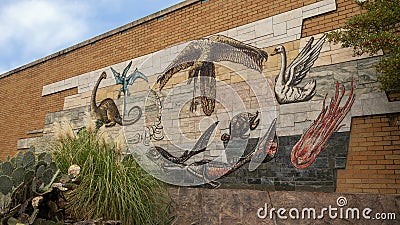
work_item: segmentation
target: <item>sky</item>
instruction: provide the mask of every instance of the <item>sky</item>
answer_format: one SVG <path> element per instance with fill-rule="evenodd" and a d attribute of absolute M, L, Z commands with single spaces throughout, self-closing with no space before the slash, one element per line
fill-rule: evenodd
<path fill-rule="evenodd" d="M 0 9 L 0 75 L 6 72 L 47 56 L 64 49 L 134 21 L 183 1 L 184 0 L 70 0 L 1 0 Z"/>

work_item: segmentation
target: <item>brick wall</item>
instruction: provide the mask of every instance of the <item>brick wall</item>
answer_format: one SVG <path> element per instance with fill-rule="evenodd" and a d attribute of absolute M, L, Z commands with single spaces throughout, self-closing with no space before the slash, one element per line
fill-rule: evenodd
<path fill-rule="evenodd" d="M 245 1 L 231 0 L 211 0 L 206 2 L 194 1 L 194 3 L 166 14 L 163 18 L 154 19 L 114 34 L 93 42 L 89 42 L 55 54 L 37 62 L 11 72 L 4 77 L 0 79 L 0 103 L 1 107 L 0 124 L 0 159 L 4 159 L 8 155 L 15 153 L 17 139 L 35 136 L 26 134 L 27 130 L 39 129 L 43 127 L 45 113 L 62 110 L 64 97 L 77 93 L 75 89 L 68 90 L 45 97 L 41 96 L 43 86 L 57 81 L 75 76 L 123 61 L 153 52 L 175 44 L 199 38 L 252 22 L 307 5 L 317 2 L 317 0 L 304 0 L 288 1 L 284 0 L 274 1 L 250 0 Z M 328 24 L 331 19 L 325 16 L 318 16 L 307 20 L 304 24 L 304 36 L 311 35 L 319 31 L 311 27 L 317 24 Z M 354 8 L 355 4 L 351 1 L 339 1 L 338 15 L 347 14 L 352 15 L 354 10 L 348 10 L 348 8 Z M 344 20 L 342 19 L 330 28 L 337 28 Z M 335 17 L 336 13 L 328 15 Z"/>
<path fill-rule="evenodd" d="M 340 28 L 346 21 L 355 15 L 361 12 L 358 5 L 355 2 L 355 0 L 336 0 L 338 10 L 334 12 L 328 13 L 320 16 L 314 17 L 304 21 L 303 26 L 303 31 L 302 36 L 305 37 L 321 33 Z"/>
<path fill-rule="evenodd" d="M 345 170 L 338 170 L 337 192 L 381 193 L 400 194 L 400 113 L 393 114 L 370 116 L 353 118 L 352 121 L 349 150 L 348 149 L 347 165 Z"/>

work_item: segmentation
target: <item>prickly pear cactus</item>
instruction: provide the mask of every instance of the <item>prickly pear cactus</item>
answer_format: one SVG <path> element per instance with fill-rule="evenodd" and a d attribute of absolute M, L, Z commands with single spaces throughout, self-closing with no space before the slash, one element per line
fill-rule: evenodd
<path fill-rule="evenodd" d="M 56 179 L 59 172 L 49 153 L 43 153 L 36 157 L 34 153 L 34 148 L 24 153 L 20 152 L 12 158 L 8 158 L 6 162 L 0 162 L 0 224 L 12 224 L 16 222 L 22 224 L 33 224 L 40 209 L 36 205 L 35 213 L 31 212 L 31 208 L 27 207 L 35 197 L 39 197 L 43 199 L 44 202 L 53 202 L 53 200 L 46 200 L 47 196 L 54 196 L 53 194 L 47 195 L 49 193 L 53 191 L 52 186 Z M 26 221 L 26 215 L 29 215 L 29 221 Z"/>
<path fill-rule="evenodd" d="M 44 185 L 46 185 L 50 184 L 52 180 L 55 173 L 55 171 L 54 171 L 49 168 L 47 168 L 44 172 L 43 174 L 42 181 Z"/>
<path fill-rule="evenodd" d="M 11 193 L 13 189 L 13 183 L 12 179 L 8 176 L 4 175 L 1 175 L 0 178 L 0 221 L 2 220 L 1 215 L 5 213 L 2 213 L 7 210 L 8 212 L 8 208 L 11 202 Z"/>
<path fill-rule="evenodd" d="M 25 170 L 24 175 L 24 183 L 26 183 L 27 184 L 32 182 L 35 177 L 35 172 L 32 170 Z"/>

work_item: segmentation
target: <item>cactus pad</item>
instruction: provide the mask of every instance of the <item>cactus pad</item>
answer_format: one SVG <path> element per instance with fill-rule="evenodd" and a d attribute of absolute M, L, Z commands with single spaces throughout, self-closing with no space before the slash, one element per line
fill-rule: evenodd
<path fill-rule="evenodd" d="M 38 160 L 43 161 L 44 161 L 48 164 L 50 164 L 53 160 L 53 156 L 52 158 L 51 154 L 44 152 L 42 153 L 40 153 L 39 157 L 38 155 Z"/>
<path fill-rule="evenodd" d="M 24 176 L 24 183 L 28 184 L 32 182 L 35 176 L 35 172 L 32 170 L 26 170 Z"/>
<path fill-rule="evenodd" d="M 36 173 L 36 177 L 40 178 L 43 177 L 44 172 L 46 168 L 45 165 L 41 165 L 37 168 Z"/>
<path fill-rule="evenodd" d="M 37 162 L 36 167 L 36 171 L 40 166 L 44 165 L 43 166 L 47 167 L 48 164 L 43 160 L 41 160 Z"/>
<path fill-rule="evenodd" d="M 57 171 L 57 167 L 55 162 L 51 162 L 48 168 L 50 169 L 55 173 Z"/>
<path fill-rule="evenodd" d="M 11 162 L 7 161 L 8 162 L 4 162 L 2 165 L 2 171 L 4 175 L 11 176 L 12 173 L 14 169 L 13 164 L 12 166 Z"/>
<path fill-rule="evenodd" d="M 23 155 L 24 155 L 20 150 L 17 155 L 13 158 L 15 160 L 15 164 L 14 165 L 16 168 L 19 167 L 23 166 Z"/>
<path fill-rule="evenodd" d="M 23 167 L 19 167 L 13 171 L 12 176 L 13 181 L 14 185 L 14 186 L 18 186 L 19 185 L 24 181 L 24 173 L 25 171 Z"/>
<path fill-rule="evenodd" d="M 43 175 L 42 180 L 44 184 L 45 185 L 51 184 L 49 183 L 52 181 L 54 174 L 55 176 L 55 171 L 54 173 L 51 169 L 47 168 L 44 172 Z"/>
<path fill-rule="evenodd" d="M 43 160 L 44 160 L 44 158 L 46 154 L 44 151 L 42 154 L 41 152 L 38 156 L 38 161 Z"/>
<path fill-rule="evenodd" d="M 11 192 L 13 187 L 13 183 L 12 179 L 8 176 L 3 175 L 1 176 L 0 177 L 0 192 L 5 195 L 9 194 Z"/>
<path fill-rule="evenodd" d="M 26 168 L 31 168 L 35 163 L 35 156 L 33 152 L 31 151 L 29 151 L 25 153 L 23 159 L 23 167 Z"/>
<path fill-rule="evenodd" d="M 44 153 L 44 154 L 41 160 L 45 161 L 48 165 L 49 164 L 52 162 L 52 158 L 51 154 L 47 153 Z"/>

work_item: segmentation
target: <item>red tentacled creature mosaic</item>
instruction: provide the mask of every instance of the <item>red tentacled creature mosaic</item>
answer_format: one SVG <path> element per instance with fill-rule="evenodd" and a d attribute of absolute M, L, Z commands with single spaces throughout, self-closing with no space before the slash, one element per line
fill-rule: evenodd
<path fill-rule="evenodd" d="M 300 139 L 293 148 L 291 154 L 291 161 L 294 166 L 299 169 L 303 169 L 312 165 L 316 158 L 326 146 L 328 141 L 332 134 L 340 129 L 340 128 L 346 124 L 341 125 L 341 123 L 351 108 L 355 100 L 354 89 L 354 85 L 352 80 L 350 93 L 348 98 L 344 105 L 340 107 L 345 91 L 344 85 L 341 85 L 341 94 L 339 92 L 340 87 L 338 81 L 336 84 L 336 89 L 335 96 L 331 100 L 329 105 L 325 106 L 326 96 L 323 102 L 322 110 L 318 117 L 306 131 L 305 131 Z"/>

